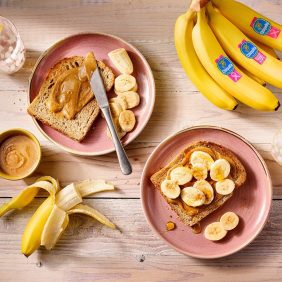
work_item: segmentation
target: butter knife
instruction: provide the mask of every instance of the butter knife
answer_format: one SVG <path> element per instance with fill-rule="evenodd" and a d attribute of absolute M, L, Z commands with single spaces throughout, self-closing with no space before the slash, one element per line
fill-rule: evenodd
<path fill-rule="evenodd" d="M 90 84 L 93 92 L 100 108 L 104 116 L 110 131 L 112 138 L 116 151 L 119 163 L 121 170 L 124 175 L 128 175 L 132 173 L 132 168 L 124 149 L 118 136 L 112 119 L 106 92 L 105 89 L 103 81 L 100 74 L 99 69 L 97 66 L 95 70 L 94 70 L 90 80 Z"/>

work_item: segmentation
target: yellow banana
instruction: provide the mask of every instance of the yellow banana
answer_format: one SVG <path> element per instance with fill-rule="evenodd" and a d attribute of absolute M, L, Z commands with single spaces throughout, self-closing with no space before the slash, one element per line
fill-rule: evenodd
<path fill-rule="evenodd" d="M 41 237 L 44 227 L 53 208 L 54 207 L 55 199 L 53 196 L 49 196 L 40 206 L 33 215 L 26 226 L 22 237 L 22 253 L 27 257 L 33 253 L 33 252 L 39 248 L 41 241 Z"/>
<path fill-rule="evenodd" d="M 234 65 L 223 50 L 208 24 L 205 13 L 205 9 L 201 9 L 197 14 L 197 22 L 192 33 L 192 38 L 195 50 L 202 64 L 213 78 L 225 89 L 237 99 L 249 106 L 255 109 L 266 111 L 273 111 L 279 108 L 279 101 L 270 91 L 253 80 L 234 67 Z"/>
<path fill-rule="evenodd" d="M 212 7 L 210 2 L 207 7 L 210 20 L 210 25 L 219 42 L 226 52 L 231 58 L 250 72 L 261 79 L 277 87 L 282 88 L 282 62 L 267 54 L 252 41 L 240 30 L 221 14 Z"/>
<path fill-rule="evenodd" d="M 206 71 L 198 59 L 192 44 L 192 31 L 194 24 L 193 20 L 194 20 L 195 13 L 190 10 L 187 13 L 180 16 L 178 18 L 175 25 L 175 31 L 174 36 L 175 40 L 175 44 L 179 59 L 187 75 L 195 85 L 202 94 L 211 102 L 218 107 L 227 110 L 232 110 L 236 108 L 237 104 L 236 100 L 229 94 L 218 85 Z"/>
<path fill-rule="evenodd" d="M 253 41 L 257 46 L 263 50 L 268 54 L 273 57 L 279 60 L 280 60 L 279 56 L 278 55 L 273 48 L 270 47 L 258 41 L 253 39 Z"/>
<path fill-rule="evenodd" d="M 246 34 L 252 38 L 260 42 L 277 50 L 282 51 L 282 26 L 279 24 L 253 10 L 242 3 L 232 0 L 211 0 L 221 12 L 221 13 Z"/>
<path fill-rule="evenodd" d="M 241 66 L 237 64 L 234 64 L 239 70 L 247 76 L 248 76 L 252 79 L 256 81 L 258 83 L 263 86 L 266 86 L 266 82 L 263 80 L 259 78 L 252 73 L 247 70 Z"/>

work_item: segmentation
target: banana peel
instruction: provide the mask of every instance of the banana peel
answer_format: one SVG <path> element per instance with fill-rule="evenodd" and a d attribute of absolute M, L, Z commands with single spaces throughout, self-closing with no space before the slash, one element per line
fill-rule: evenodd
<path fill-rule="evenodd" d="M 45 225 L 51 213 L 54 206 L 55 201 L 55 197 L 49 196 L 39 207 L 30 219 L 28 223 L 25 228 L 22 238 L 22 245 L 21 249 L 23 254 L 28 257 L 30 255 L 36 250 L 40 247 L 41 241 L 41 235 L 43 231 Z"/>
<path fill-rule="evenodd" d="M 47 177 L 42 177 L 38 179 L 35 183 L 27 187 L 16 196 L 12 198 L 9 202 L 3 204 L 0 208 L 0 218 L 4 215 L 9 211 L 15 209 L 21 209 L 31 203 L 41 188 L 45 190 L 54 198 L 56 193 L 59 188 L 58 181 L 53 178 L 49 176 L 45 176 Z"/>
<path fill-rule="evenodd" d="M 101 223 L 112 229 L 116 229 L 116 226 L 106 217 L 98 211 L 91 207 L 87 205 L 81 204 L 79 204 L 67 212 L 68 215 L 78 213 L 87 215 L 95 219 Z"/>
<path fill-rule="evenodd" d="M 115 188 L 113 184 L 109 182 L 107 182 L 103 180 L 95 180 L 87 179 L 89 180 L 85 180 L 76 184 L 75 185 L 78 191 L 82 197 L 85 197 L 98 192 L 114 190 Z"/>

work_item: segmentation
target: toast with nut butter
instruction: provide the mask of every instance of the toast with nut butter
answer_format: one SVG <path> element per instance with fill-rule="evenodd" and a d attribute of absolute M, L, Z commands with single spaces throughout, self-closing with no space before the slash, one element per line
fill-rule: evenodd
<path fill-rule="evenodd" d="M 99 115 L 100 110 L 90 86 L 89 82 L 82 74 L 82 66 L 86 65 L 85 61 L 87 57 L 79 56 L 75 56 L 68 58 L 64 58 L 51 68 L 40 89 L 39 93 L 29 106 L 28 113 L 41 122 L 59 131 L 69 137 L 79 142 L 83 140 L 89 131 L 92 125 Z M 111 69 L 101 61 L 96 61 L 103 79 L 106 91 L 110 90 L 114 83 L 114 75 Z"/>
<path fill-rule="evenodd" d="M 190 145 L 172 160 L 169 164 L 152 175 L 150 179 L 156 189 L 160 192 L 171 208 L 178 216 L 183 223 L 191 227 L 196 224 L 226 203 L 236 191 L 240 187 L 245 183 L 247 175 L 244 166 L 234 153 L 222 146 L 211 142 L 201 141 Z"/>

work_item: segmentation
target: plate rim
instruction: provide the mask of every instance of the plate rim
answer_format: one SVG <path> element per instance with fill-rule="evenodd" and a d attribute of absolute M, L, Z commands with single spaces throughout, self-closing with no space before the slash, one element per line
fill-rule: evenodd
<path fill-rule="evenodd" d="M 29 77 L 28 82 L 27 101 L 28 107 L 31 103 L 30 100 L 31 86 L 33 78 L 39 64 L 49 53 L 67 40 L 74 37 L 86 35 L 97 35 L 109 37 L 117 40 L 131 47 L 134 51 L 141 59 L 145 66 L 148 71 L 148 75 L 149 79 L 152 83 L 152 102 L 149 109 L 149 113 L 143 124 L 140 129 L 139 133 L 134 137 L 123 142 L 123 146 L 125 147 L 137 138 L 142 132 L 147 125 L 152 115 L 155 103 L 156 97 L 156 86 L 154 76 L 151 68 L 148 62 L 142 53 L 134 46 L 130 43 L 117 36 L 108 33 L 96 32 L 80 32 L 63 38 L 57 41 L 49 47 L 44 51 L 42 53 L 37 60 L 35 64 Z M 115 148 L 105 150 L 101 151 L 85 152 L 75 150 L 65 146 L 57 142 L 50 137 L 41 127 L 36 119 L 31 115 L 33 122 L 42 135 L 51 142 L 56 145 L 63 150 L 72 154 L 80 156 L 99 156 L 111 153 L 116 151 Z"/>
<path fill-rule="evenodd" d="M 215 259 L 225 257 L 231 255 L 240 251 L 254 241 L 255 239 L 261 232 L 265 226 L 269 217 L 270 212 L 272 204 L 273 194 L 273 189 L 272 180 L 268 169 L 266 163 L 260 154 L 254 146 L 246 139 L 237 133 L 231 130 L 219 126 L 203 125 L 199 125 L 197 126 L 193 126 L 183 129 L 172 134 L 167 137 L 162 141 L 158 145 L 153 151 L 148 158 L 145 164 L 142 172 L 140 185 L 141 193 L 141 201 L 143 212 L 148 223 L 151 228 L 159 238 L 161 238 L 164 242 L 177 251 L 188 256 L 200 259 Z M 193 254 L 188 251 L 185 251 L 175 246 L 171 243 L 164 237 L 159 232 L 149 219 L 149 213 L 145 207 L 145 182 L 145 173 L 154 156 L 159 148 L 161 146 L 172 139 L 185 132 L 190 131 L 196 130 L 198 129 L 213 129 L 225 132 L 234 136 L 240 139 L 252 149 L 258 158 L 262 165 L 266 175 L 267 183 L 267 187 L 270 195 L 269 200 L 267 213 L 263 223 L 249 239 L 238 247 L 231 251 L 227 251 L 219 255 L 201 255 Z"/>

